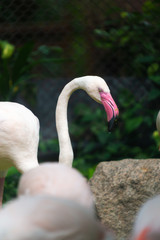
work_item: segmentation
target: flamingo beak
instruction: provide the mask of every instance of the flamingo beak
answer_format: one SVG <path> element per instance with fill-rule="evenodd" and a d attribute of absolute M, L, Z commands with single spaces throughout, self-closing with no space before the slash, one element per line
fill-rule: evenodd
<path fill-rule="evenodd" d="M 103 92 L 103 90 L 99 89 L 100 97 L 101 97 L 101 101 L 105 109 L 107 115 L 108 127 L 108 131 L 111 131 L 112 128 L 115 120 L 118 116 L 119 115 L 119 111 L 117 106 L 110 93 Z"/>
<path fill-rule="evenodd" d="M 147 236 L 148 232 L 149 234 L 150 229 L 151 228 L 148 227 L 144 228 L 140 234 L 136 239 L 137 240 L 147 240 L 148 239 Z"/>

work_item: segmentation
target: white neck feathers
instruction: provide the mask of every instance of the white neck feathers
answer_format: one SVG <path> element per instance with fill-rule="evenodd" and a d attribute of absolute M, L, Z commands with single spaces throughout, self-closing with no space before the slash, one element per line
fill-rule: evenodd
<path fill-rule="evenodd" d="M 71 167 L 72 166 L 73 158 L 74 157 L 71 143 L 69 133 L 68 127 L 67 112 L 68 102 L 70 97 L 73 92 L 79 88 L 79 86 L 77 86 L 75 79 L 74 79 L 65 86 L 59 96 L 56 109 L 56 125 L 59 142 L 59 147 L 60 151 L 59 156 L 59 162 L 63 163 Z"/>
<path fill-rule="evenodd" d="M 60 152 L 59 157 L 59 162 L 63 163 L 71 167 L 72 166 L 73 158 L 73 152 L 69 134 L 68 127 L 67 112 L 68 102 L 71 95 L 74 91 L 78 89 L 82 89 L 86 91 L 89 96 L 96 101 L 100 103 L 101 103 L 101 99 L 100 97 L 99 90 L 97 89 L 101 88 L 106 92 L 110 92 L 110 91 L 107 85 L 103 79 L 97 76 L 83 76 L 85 77 L 76 78 L 74 79 L 65 86 L 62 91 L 58 99 L 56 110 L 56 126 L 58 135 Z"/>

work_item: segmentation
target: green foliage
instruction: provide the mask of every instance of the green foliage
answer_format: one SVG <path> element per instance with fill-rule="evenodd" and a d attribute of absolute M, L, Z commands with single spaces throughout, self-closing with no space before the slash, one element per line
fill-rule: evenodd
<path fill-rule="evenodd" d="M 44 139 L 40 138 L 39 149 L 41 153 L 53 152 L 54 149 L 54 153 L 58 154 L 59 149 L 58 146 L 58 140 L 56 139 L 42 140 Z"/>
<path fill-rule="evenodd" d="M 61 48 L 57 46 L 52 47 L 44 46 L 46 45 L 41 46 L 36 50 L 34 50 L 34 42 L 28 42 L 19 48 L 16 48 L 11 44 L 5 41 L 0 41 L 1 58 L 0 71 L 0 96 L 1 100 L 10 100 L 14 98 L 19 90 L 25 96 L 27 97 L 27 93 L 30 92 L 29 101 L 33 103 L 31 96 L 35 96 L 35 86 L 33 82 L 29 81 L 32 78 L 38 75 L 33 73 L 38 71 L 40 76 L 40 73 L 42 78 L 42 71 L 47 77 L 47 70 L 51 76 L 56 76 L 61 73 L 62 62 L 67 61 L 63 57 L 63 52 Z M 44 68 L 46 70 L 44 73 Z M 36 66 L 38 69 L 37 71 Z"/>
<path fill-rule="evenodd" d="M 1 51 L 1 59 L 0 70 L 0 98 L 3 100 L 8 100 L 15 96 L 21 84 L 23 85 L 25 80 L 28 79 L 32 65 L 31 63 L 30 65 L 29 59 L 33 50 L 33 43 L 28 43 L 24 44 L 21 48 L 15 49 L 15 47 L 9 43 L 5 41 L 1 41 L 0 43 Z"/>
<path fill-rule="evenodd" d="M 53 46 L 41 45 L 32 53 L 32 64 L 38 68 L 36 72 L 40 72 L 38 73 L 41 75 L 41 79 L 42 77 L 46 79 L 46 77 L 56 77 L 60 75 L 63 70 L 63 62 L 64 64 L 67 60 L 63 55 L 63 50 L 61 47 L 57 46 Z"/>
<path fill-rule="evenodd" d="M 154 131 L 153 134 L 153 138 L 155 141 L 157 146 L 157 150 L 159 148 L 160 151 L 160 136 L 158 132 L 159 131 Z"/>
<path fill-rule="evenodd" d="M 160 2 L 159 1 L 145 1 L 141 12 L 124 12 L 123 10 L 119 11 L 119 18 L 111 22 L 106 21 L 104 29 L 95 29 L 95 34 L 96 38 L 95 41 L 95 45 L 99 48 L 103 48 L 108 52 L 107 57 L 113 54 L 113 51 L 117 53 L 116 57 L 117 63 L 122 67 L 119 70 L 119 74 L 139 76 L 144 77 L 149 75 L 157 74 L 159 70 L 160 59 L 159 54 L 160 45 L 158 39 L 160 35 L 160 10 L 159 6 Z M 121 64 L 122 56 L 125 61 L 123 61 L 123 65 Z"/>
<path fill-rule="evenodd" d="M 62 17 L 66 15 L 66 9 L 69 3 L 64 0 L 58 0 L 60 1 L 52 0 L 46 0 L 45 2 L 42 0 L 35 0 L 36 7 L 36 11 L 35 11 L 33 16 L 35 21 L 52 21 L 57 22 L 61 21 Z"/>
<path fill-rule="evenodd" d="M 5 178 L 4 190 L 3 203 L 4 203 L 14 198 L 16 198 L 17 194 L 17 188 L 19 180 L 21 174 L 13 167 L 9 169 L 6 179 Z"/>
<path fill-rule="evenodd" d="M 13 45 L 8 43 L 7 41 L 3 41 L 1 40 L 0 42 L 1 56 L 2 59 L 6 59 L 12 56 L 12 55 L 14 51 L 14 46 Z"/>
<path fill-rule="evenodd" d="M 100 155 L 97 159 L 110 160 L 114 160 L 127 157 L 140 158 L 158 157 L 158 152 L 156 147 L 157 143 L 157 137 L 152 133 L 156 130 L 155 121 L 159 109 L 160 89 L 160 42 L 158 41 L 160 34 L 160 1 L 158 0 L 154 1 L 146 0 L 143 5 L 142 12 L 126 12 L 122 10 L 119 10 L 119 17 L 117 18 L 110 17 L 110 20 L 104 23 L 104 28 L 100 29 L 95 29 L 95 46 L 99 49 L 103 50 L 108 62 L 115 61 L 117 72 L 114 74 L 121 76 L 134 76 L 138 78 L 142 85 L 148 89 L 145 96 L 140 96 L 138 97 L 128 90 L 123 89 L 117 98 L 120 111 L 120 117 L 118 126 L 112 134 L 105 137 L 107 148 L 102 144 L 102 148 L 99 149 Z M 104 133 L 102 130 L 98 133 L 101 135 L 98 139 L 104 139 Z M 99 120 L 95 122 L 99 124 Z M 109 15 L 106 16 L 109 20 Z M 90 134 L 93 134 L 92 129 Z M 96 156 L 95 152 L 93 155 Z"/>
<path fill-rule="evenodd" d="M 134 76 L 138 78 L 142 86 L 146 87 L 146 94 L 145 98 L 141 95 L 138 99 L 133 96 L 129 96 L 131 93 L 124 92 L 120 95 L 119 100 L 121 119 L 123 119 L 124 126 L 123 131 L 126 135 L 130 132 L 135 131 L 132 137 L 133 141 L 139 143 L 137 136 L 143 133 L 144 141 L 145 143 L 148 139 L 148 145 L 151 141 L 151 131 L 148 137 L 148 129 L 154 131 L 153 126 L 155 126 L 155 118 L 159 109 L 160 89 L 160 43 L 158 39 L 160 35 L 160 1 L 158 0 L 154 1 L 146 0 L 143 5 L 142 12 L 125 12 L 122 10 L 119 11 L 119 17 L 111 21 L 105 23 L 105 29 L 95 29 L 95 46 L 103 49 L 106 56 L 107 56 L 108 62 L 112 62 L 112 59 L 116 52 L 116 60 L 117 70 L 116 75 L 123 76 Z M 124 96 L 128 95 L 127 99 L 123 102 Z M 130 86 L 132 91 L 132 83 Z"/>

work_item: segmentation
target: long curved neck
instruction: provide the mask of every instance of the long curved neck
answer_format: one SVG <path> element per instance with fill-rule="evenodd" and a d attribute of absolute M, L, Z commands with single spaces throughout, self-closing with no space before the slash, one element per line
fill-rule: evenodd
<path fill-rule="evenodd" d="M 74 157 L 68 128 L 67 112 L 68 102 L 70 97 L 73 92 L 79 88 L 80 88 L 74 79 L 65 86 L 59 96 L 56 109 L 56 125 L 59 143 L 59 147 L 60 151 L 59 156 L 59 162 L 63 163 L 71 167 L 72 166 L 73 158 Z"/>

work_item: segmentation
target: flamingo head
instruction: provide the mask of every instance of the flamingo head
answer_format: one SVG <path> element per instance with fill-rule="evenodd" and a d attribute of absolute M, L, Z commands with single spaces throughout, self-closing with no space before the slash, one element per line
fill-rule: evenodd
<path fill-rule="evenodd" d="M 101 89 L 99 89 L 99 93 L 101 98 L 101 101 L 104 107 L 107 114 L 108 126 L 108 128 L 109 132 L 112 128 L 115 120 L 118 116 L 119 115 L 119 111 L 117 106 L 110 93 L 105 92 Z"/>
<path fill-rule="evenodd" d="M 86 77 L 77 78 L 77 83 L 79 86 L 79 88 L 81 88 L 87 92 L 90 97 L 99 103 L 103 104 L 105 110 L 107 115 L 108 126 L 108 130 L 111 131 L 112 128 L 114 123 L 115 117 L 116 119 L 119 114 L 119 111 L 117 106 L 111 95 L 110 90 L 108 86 L 105 81 L 101 77 L 95 76 L 84 76 Z"/>

